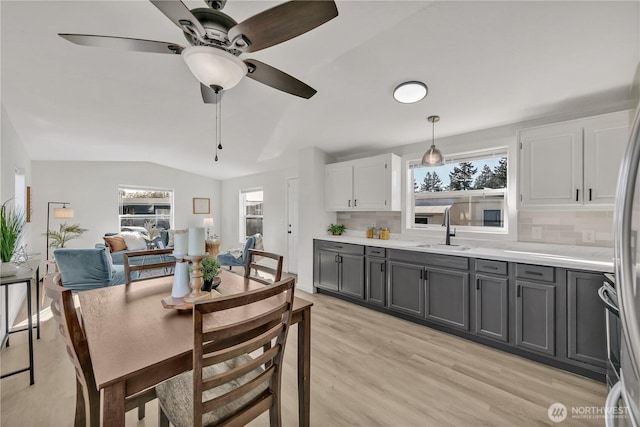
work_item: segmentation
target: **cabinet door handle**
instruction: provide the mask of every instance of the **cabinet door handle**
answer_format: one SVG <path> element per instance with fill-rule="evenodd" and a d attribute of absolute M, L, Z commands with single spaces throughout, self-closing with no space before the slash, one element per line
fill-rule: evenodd
<path fill-rule="evenodd" d="M 348 207 L 351 207 L 351 201 L 349 198 L 348 203 Z"/>
<path fill-rule="evenodd" d="M 537 276 L 543 276 L 543 273 L 535 271 L 525 271 L 525 275 L 526 274 Z"/>
<path fill-rule="evenodd" d="M 384 272 L 385 270 L 385 265 L 386 264 L 382 263 L 380 265 L 380 272 Z"/>
<path fill-rule="evenodd" d="M 354 207 L 357 207 L 357 199 L 354 199 Z"/>
<path fill-rule="evenodd" d="M 478 278 L 476 278 L 476 290 L 480 290 L 480 279 Z"/>
<path fill-rule="evenodd" d="M 589 201 L 592 201 L 592 190 L 593 189 L 589 188 Z"/>
<path fill-rule="evenodd" d="M 420 280 L 423 280 L 424 278 L 424 273 L 423 275 L 424 271 L 422 270 L 420 270 Z"/>
<path fill-rule="evenodd" d="M 520 285 L 516 285 L 516 297 L 519 298 L 521 297 L 521 287 Z"/>
<path fill-rule="evenodd" d="M 576 189 L 576 202 L 579 201 L 579 189 Z"/>
<path fill-rule="evenodd" d="M 338 261 L 339 255 L 336 254 L 334 260 L 335 264 L 336 263 L 340 262 Z"/>
<path fill-rule="evenodd" d="M 338 255 L 338 263 L 342 263 L 343 261 L 343 257 Z"/>

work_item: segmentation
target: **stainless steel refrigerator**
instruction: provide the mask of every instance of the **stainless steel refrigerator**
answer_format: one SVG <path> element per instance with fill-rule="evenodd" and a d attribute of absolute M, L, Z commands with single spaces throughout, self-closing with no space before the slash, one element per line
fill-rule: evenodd
<path fill-rule="evenodd" d="M 614 230 L 615 278 L 622 334 L 620 360 L 620 381 L 612 387 L 607 398 L 605 415 L 607 426 L 624 425 L 640 426 L 640 264 L 640 245 L 638 241 L 640 226 L 640 106 L 638 101 L 640 92 L 640 66 L 634 80 L 633 98 L 636 109 L 631 128 L 629 143 L 620 169 L 618 183 L 614 216 Z"/>

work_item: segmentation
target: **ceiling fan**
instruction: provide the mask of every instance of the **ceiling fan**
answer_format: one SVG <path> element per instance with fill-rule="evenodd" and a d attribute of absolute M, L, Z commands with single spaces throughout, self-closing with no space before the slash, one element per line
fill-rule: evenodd
<path fill-rule="evenodd" d="M 78 34 L 58 34 L 69 41 L 81 45 L 157 53 L 181 54 L 194 76 L 201 82 L 201 93 L 205 103 L 218 103 L 222 91 L 232 88 L 245 76 L 281 91 L 307 99 L 315 94 L 316 90 L 286 73 L 254 59 L 241 59 L 237 57 L 243 53 L 255 52 L 283 42 L 308 32 L 339 15 L 334 0 L 308 1 L 290 1 L 259 13 L 239 23 L 221 11 L 228 0 L 204 0 L 208 7 L 190 10 L 181 0 L 151 0 L 149 1 L 182 30 L 190 46 L 186 47 L 173 43 L 109 36 Z"/>

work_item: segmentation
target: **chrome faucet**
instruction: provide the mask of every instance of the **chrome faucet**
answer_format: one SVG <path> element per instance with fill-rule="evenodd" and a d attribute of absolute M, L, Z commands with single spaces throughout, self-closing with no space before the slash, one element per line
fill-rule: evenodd
<path fill-rule="evenodd" d="M 445 245 L 451 245 L 451 237 L 455 237 L 456 230 L 454 229 L 453 233 L 451 233 L 450 228 L 450 209 L 448 206 L 444 211 L 442 226 L 446 227 L 445 234 Z"/>

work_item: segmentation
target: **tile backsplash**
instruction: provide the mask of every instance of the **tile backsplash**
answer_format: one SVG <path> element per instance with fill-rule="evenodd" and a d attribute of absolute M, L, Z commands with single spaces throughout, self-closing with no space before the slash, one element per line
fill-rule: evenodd
<path fill-rule="evenodd" d="M 613 211 L 586 211 L 582 212 L 558 211 L 520 211 L 518 215 L 518 241 L 586 246 L 613 247 Z M 401 212 L 337 212 L 337 222 L 345 225 L 348 230 L 365 231 L 369 226 L 388 227 L 393 234 L 401 234 Z"/>
<path fill-rule="evenodd" d="M 529 242 L 538 242 L 573 245 L 607 247 L 613 247 L 613 211 L 580 212 L 544 211 L 519 211 L 518 216 L 518 241 Z"/>

